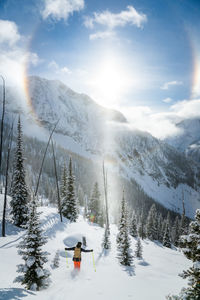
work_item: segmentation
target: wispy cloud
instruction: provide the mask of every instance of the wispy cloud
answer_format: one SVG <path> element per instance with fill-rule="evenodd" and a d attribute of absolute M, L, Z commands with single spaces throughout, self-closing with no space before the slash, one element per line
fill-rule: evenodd
<path fill-rule="evenodd" d="M 167 103 L 171 103 L 173 101 L 172 98 L 168 97 L 162 100 L 164 101 L 162 102 Z"/>
<path fill-rule="evenodd" d="M 164 85 L 160 87 L 162 88 L 160 89 L 167 90 L 172 86 L 178 86 L 183 85 L 183 82 L 181 81 L 169 81 L 171 82 L 167 82 L 163 84 Z"/>
<path fill-rule="evenodd" d="M 121 12 L 117 13 L 113 13 L 108 10 L 104 11 L 100 13 L 94 12 L 92 17 L 88 17 L 90 16 L 85 17 L 84 23 L 85 27 L 89 28 L 90 29 L 94 29 L 96 25 L 103 26 L 107 29 L 100 31 L 99 31 L 93 34 L 90 34 L 90 40 L 100 39 L 100 38 L 104 39 L 106 38 L 115 36 L 115 29 L 118 27 L 123 27 L 127 25 L 135 26 L 139 28 L 142 28 L 145 22 L 147 22 L 147 17 L 144 13 L 140 13 L 132 6 L 127 6 L 126 10 L 122 10 Z"/>
<path fill-rule="evenodd" d="M 90 40 L 103 39 L 110 38 L 114 38 L 116 36 L 115 32 L 111 31 L 100 31 L 93 34 L 90 34 L 89 37 Z"/>
<path fill-rule="evenodd" d="M 69 16 L 73 14 L 75 11 L 79 11 L 83 9 L 85 4 L 84 1 L 85 0 L 44 0 L 44 7 L 42 11 L 41 12 L 43 19 L 48 19 L 46 18 L 51 17 L 56 20 L 60 20 L 62 19 L 67 20 Z"/>
<path fill-rule="evenodd" d="M 143 24 L 147 21 L 147 18 L 145 14 L 141 13 L 140 13 L 132 6 L 127 6 L 127 9 L 115 14 L 107 10 L 101 13 L 98 13 L 94 12 L 93 17 L 86 17 L 84 24 L 85 26 L 89 28 L 93 28 L 95 24 L 97 24 L 105 26 L 111 29 L 113 29 L 117 27 L 122 27 L 126 25 L 134 25 L 140 28 L 141 28 Z"/>
<path fill-rule="evenodd" d="M 48 68 L 52 69 L 56 74 L 69 74 L 73 73 L 71 71 L 67 66 L 61 67 L 53 60 L 54 61 L 52 61 L 48 64 Z"/>

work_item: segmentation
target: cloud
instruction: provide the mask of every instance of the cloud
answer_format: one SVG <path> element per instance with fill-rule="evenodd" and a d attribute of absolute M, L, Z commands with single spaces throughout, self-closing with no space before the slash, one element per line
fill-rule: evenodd
<path fill-rule="evenodd" d="M 7 44 L 10 46 L 14 45 L 20 38 L 20 34 L 18 33 L 18 29 L 16 24 L 14 22 L 6 20 L 0 20 L 0 44 Z"/>
<path fill-rule="evenodd" d="M 83 9 L 84 7 L 84 0 L 44 0 L 44 4 L 45 4 L 44 8 L 41 13 L 43 18 L 44 19 L 48 19 L 46 18 L 51 17 L 56 20 L 60 20 L 62 19 L 67 20 L 69 16 L 73 14 L 75 11 L 79 11 Z"/>
<path fill-rule="evenodd" d="M 40 61 L 38 54 L 27 51 L 24 47 L 25 42 L 26 38 L 19 33 L 17 25 L 13 22 L 5 20 L 0 20 L 0 74 L 4 77 L 6 81 L 6 85 L 13 85 L 22 87 L 24 79 L 24 72 L 27 64 L 37 65 Z"/>
<path fill-rule="evenodd" d="M 111 31 L 100 31 L 93 34 L 90 34 L 89 37 L 90 40 L 103 39 L 110 38 L 114 38 L 116 36 L 115 32 Z"/>
<path fill-rule="evenodd" d="M 169 103 L 173 101 L 172 98 L 168 97 L 164 99 L 163 100 L 164 103 Z"/>
<path fill-rule="evenodd" d="M 137 27 L 141 28 L 143 24 L 147 21 L 147 18 L 145 14 L 141 13 L 140 13 L 132 6 L 127 6 L 127 9 L 115 14 L 107 10 L 101 13 L 94 12 L 93 17 L 86 17 L 85 20 L 84 25 L 88 28 L 93 28 L 95 24 L 102 25 L 107 27 L 111 29 L 113 29 L 117 27 L 123 27 L 127 25 L 134 25 Z"/>
<path fill-rule="evenodd" d="M 170 86 L 176 86 L 183 85 L 183 82 L 179 81 L 170 81 L 172 82 L 167 82 L 162 85 L 164 86 L 161 86 L 161 89 L 166 90 L 168 90 Z"/>
<path fill-rule="evenodd" d="M 130 123 L 131 128 L 136 128 L 143 131 L 147 131 L 157 138 L 164 139 L 168 137 L 181 134 L 182 130 L 176 125 L 183 120 L 189 119 L 200 118 L 200 98 L 195 100 L 185 100 L 178 102 L 170 107 L 169 111 L 160 112 L 156 112 L 147 106 L 129 107 L 123 107 L 120 109 Z"/>
<path fill-rule="evenodd" d="M 66 66 L 62 67 L 60 67 L 54 60 L 52 61 L 48 64 L 48 68 L 53 69 L 55 73 L 59 75 L 60 74 L 70 74 L 72 73 L 70 69 L 67 67 Z"/>

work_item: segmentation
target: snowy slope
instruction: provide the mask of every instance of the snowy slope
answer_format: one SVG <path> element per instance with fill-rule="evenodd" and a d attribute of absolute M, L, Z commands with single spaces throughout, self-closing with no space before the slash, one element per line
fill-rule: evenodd
<path fill-rule="evenodd" d="M 48 140 L 49 130 L 59 119 L 54 138 L 57 143 L 66 149 L 83 157 L 102 163 L 102 160 L 109 161 L 109 171 L 113 177 L 120 175 L 129 180 L 134 179 L 148 195 L 169 209 L 181 212 L 182 204 L 180 200 L 182 196 L 182 190 L 186 195 L 185 199 L 186 203 L 186 213 L 189 217 L 193 217 L 196 209 L 200 207 L 199 192 L 200 180 L 198 175 L 200 172 L 200 167 L 192 161 L 186 159 L 184 155 L 179 153 L 172 147 L 165 143 L 160 141 L 147 133 L 131 129 L 123 115 L 119 112 L 106 109 L 94 102 L 91 98 L 86 95 L 76 93 L 59 81 L 48 80 L 35 76 L 31 76 L 28 81 L 29 89 L 29 95 L 28 99 L 23 99 L 20 96 L 14 95 L 14 91 L 8 89 L 7 98 L 7 110 L 13 113 L 21 112 L 24 133 L 29 136 L 33 136 L 43 141 Z M 16 105 L 12 102 L 15 98 Z M 27 107 L 27 100 L 29 104 Z"/>
<path fill-rule="evenodd" d="M 140 261 L 134 258 L 134 268 L 128 272 L 119 265 L 116 256 L 116 249 L 115 242 L 117 231 L 116 225 L 111 225 L 111 233 L 112 249 L 108 255 L 103 254 L 101 247 L 102 238 L 104 230 L 96 225 L 84 221 L 82 216 L 80 216 L 78 222 L 70 224 L 64 219 L 64 223 L 60 223 L 58 215 L 55 208 L 45 207 L 40 207 L 42 226 L 46 235 L 48 236 L 48 242 L 45 246 L 45 249 L 50 252 L 49 261 L 46 266 L 51 270 L 52 274 L 51 278 L 52 282 L 48 289 L 38 292 L 33 292 L 27 291 L 18 283 L 13 283 L 14 278 L 17 276 L 16 269 L 16 265 L 22 262 L 21 258 L 17 253 L 16 247 L 24 233 L 24 230 L 19 230 L 12 226 L 5 238 L 0 237 L 0 300 L 16 299 L 20 299 L 24 297 L 28 300 L 36 299 L 39 300 L 56 300 L 65 299 L 78 300 L 82 299 L 127 300 L 131 299 L 138 300 L 148 300 L 146 299 L 158 300 L 165 299 L 165 295 L 172 293 L 178 293 L 185 284 L 184 280 L 178 277 L 178 273 L 189 266 L 189 261 L 185 258 L 181 252 L 165 248 L 159 244 L 156 244 L 147 240 L 142 241 L 144 261 Z M 68 252 L 68 260 L 69 268 L 67 268 L 66 258 L 64 250 L 64 246 L 73 246 L 78 241 L 82 239 L 82 236 L 86 236 L 88 249 L 94 248 L 94 253 L 96 268 L 96 272 L 94 272 L 92 257 L 91 253 L 83 253 L 82 260 L 81 270 L 79 274 L 73 272 L 72 252 Z M 59 250 L 60 256 L 60 265 L 58 269 L 51 269 L 51 262 L 57 250 Z M 132 237 L 132 248 L 135 248 L 136 241 Z"/>

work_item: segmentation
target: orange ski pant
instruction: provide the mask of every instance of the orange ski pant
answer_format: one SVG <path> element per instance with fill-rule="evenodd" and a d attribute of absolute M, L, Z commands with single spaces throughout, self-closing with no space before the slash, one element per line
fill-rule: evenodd
<path fill-rule="evenodd" d="M 74 268 L 76 269 L 80 269 L 81 262 L 79 261 L 74 261 Z"/>

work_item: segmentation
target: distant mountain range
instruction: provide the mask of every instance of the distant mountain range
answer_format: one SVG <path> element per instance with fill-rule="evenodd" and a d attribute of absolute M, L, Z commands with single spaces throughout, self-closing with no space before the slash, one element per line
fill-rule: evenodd
<path fill-rule="evenodd" d="M 96 161 L 101 161 L 104 159 L 110 172 L 114 175 L 121 176 L 129 180 L 134 179 L 139 185 L 148 195 L 167 208 L 181 213 L 182 209 L 182 196 L 184 193 L 186 212 L 188 216 L 193 217 L 195 209 L 200 207 L 199 191 L 200 183 L 200 165 L 194 162 L 190 157 L 197 158 L 193 153 L 194 148 L 200 146 L 200 131 L 196 130 L 196 121 L 200 128 L 200 121 L 194 120 L 180 124 L 185 130 L 182 136 L 163 142 L 159 140 L 147 133 L 136 130 L 132 130 L 123 114 L 114 110 L 110 110 L 99 105 L 87 95 L 81 94 L 75 92 L 59 81 L 49 80 L 31 75 L 28 80 L 29 99 L 25 99 L 21 96 L 17 96 L 14 89 L 9 88 L 7 92 L 7 109 L 11 113 L 15 115 L 20 112 L 22 117 L 24 131 L 26 135 L 35 137 L 40 140 L 46 140 L 48 135 L 49 129 L 59 120 L 54 137 L 57 144 L 83 157 Z M 197 138 L 195 143 L 195 133 Z"/>

